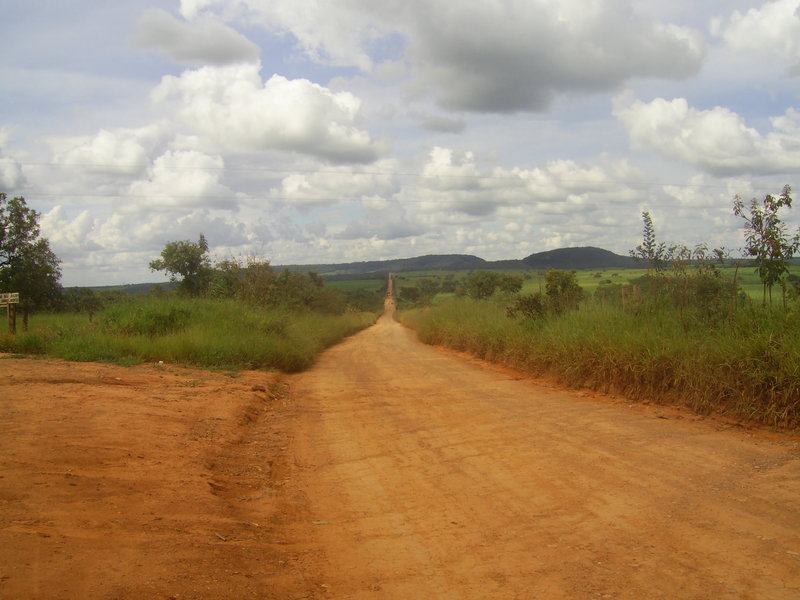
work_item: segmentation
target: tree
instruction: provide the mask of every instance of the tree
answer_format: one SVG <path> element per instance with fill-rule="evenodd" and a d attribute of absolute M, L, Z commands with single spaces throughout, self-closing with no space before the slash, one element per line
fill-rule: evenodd
<path fill-rule="evenodd" d="M 466 294 L 475 299 L 486 299 L 490 297 L 498 290 L 510 295 L 519 292 L 522 287 L 523 280 L 521 276 L 506 274 L 490 271 L 478 271 L 468 275 L 465 280 L 465 286 Z"/>
<path fill-rule="evenodd" d="M 800 231 L 792 237 L 788 236 L 785 225 L 777 214 L 782 207 L 792 207 L 791 186 L 786 185 L 778 197 L 767 195 L 761 204 L 754 198 L 750 200 L 749 211 L 746 211 L 743 201 L 737 194 L 734 199 L 734 214 L 743 218 L 745 222 L 746 254 L 755 258 L 758 274 L 763 286 L 762 305 L 766 305 L 767 294 L 772 303 L 772 288 L 777 282 L 782 285 L 784 305 L 786 300 L 785 276 L 788 272 L 788 262 L 800 248 Z"/>
<path fill-rule="evenodd" d="M 649 212 L 645 211 L 642 213 L 643 223 L 643 243 L 637 246 L 634 250 L 630 251 L 630 255 L 637 260 L 644 260 L 647 264 L 648 274 L 662 270 L 666 261 L 666 248 L 664 243 L 657 243 L 653 223 Z"/>
<path fill-rule="evenodd" d="M 584 296 L 584 292 L 577 281 L 577 274 L 576 270 L 568 271 L 549 269 L 546 274 L 545 285 L 545 293 L 537 292 L 533 294 L 517 296 L 507 310 L 507 314 L 511 319 L 520 316 L 530 319 L 538 319 L 543 317 L 547 314 L 560 314 L 568 310 L 577 309 Z"/>
<path fill-rule="evenodd" d="M 430 278 L 426 278 L 419 280 L 417 287 L 419 291 L 419 300 L 421 304 L 430 305 L 433 299 L 440 290 L 440 285 L 437 279 Z"/>
<path fill-rule="evenodd" d="M 560 313 L 568 309 L 576 309 L 583 297 L 584 293 L 577 281 L 577 274 L 575 270 L 567 271 L 551 269 L 547 271 L 545 287 L 547 296 L 551 307 L 554 312 Z"/>
<path fill-rule="evenodd" d="M 211 278 L 212 272 L 210 261 L 208 255 L 208 244 L 202 232 L 197 243 L 186 240 L 167 243 L 161 253 L 161 258 L 149 262 L 149 268 L 154 271 L 165 271 L 169 276 L 171 281 L 176 281 L 181 277 L 179 288 L 181 292 L 191 296 L 198 296 L 207 292 Z"/>
<path fill-rule="evenodd" d="M 8 201 L 6 194 L 0 193 L 0 291 L 11 292 L 19 292 L 22 300 L 27 301 L 34 307 L 51 307 L 58 303 L 61 294 L 60 277 L 60 259 L 50 250 L 48 239 L 40 237 L 39 217 L 40 213 L 28 207 L 24 198 L 18 196 Z"/>

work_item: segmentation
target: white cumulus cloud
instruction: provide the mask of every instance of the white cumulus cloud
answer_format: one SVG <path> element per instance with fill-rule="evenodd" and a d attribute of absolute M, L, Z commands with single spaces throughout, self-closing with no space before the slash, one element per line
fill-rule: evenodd
<path fill-rule="evenodd" d="M 156 212 L 165 212 L 201 207 L 234 208 L 235 195 L 226 187 L 220 183 L 224 167 L 224 160 L 219 156 L 212 156 L 193 150 L 181 150 L 179 151 L 168 151 L 154 161 L 147 179 L 136 181 L 129 188 L 129 204 L 123 209 L 127 212 L 146 210 Z"/>
<path fill-rule="evenodd" d="M 176 114 L 180 124 L 192 134 L 200 136 L 208 146 L 232 153 L 277 149 L 311 155 L 334 162 L 368 162 L 378 157 L 381 147 L 359 124 L 361 104 L 359 98 L 348 92 L 335 92 L 305 79 L 291 80 L 276 74 L 262 83 L 259 64 L 241 64 L 227 67 L 205 67 L 185 72 L 180 77 L 166 76 L 151 95 L 156 102 L 177 102 Z"/>
<path fill-rule="evenodd" d="M 102 129 L 94 135 L 65 138 L 54 138 L 50 140 L 54 155 L 54 162 L 72 169 L 83 169 L 89 172 L 111 174 L 138 174 L 146 168 L 150 154 L 154 148 L 165 136 L 167 127 L 163 124 L 154 124 L 137 129 Z"/>
<path fill-rule="evenodd" d="M 422 212 L 432 215 L 438 220 L 463 222 L 465 218 L 485 217 L 511 206 L 520 206 L 535 211 L 537 215 L 586 213 L 592 210 L 597 200 L 606 200 L 606 195 L 624 195 L 626 183 L 637 181 L 641 176 L 624 161 L 595 165 L 582 164 L 571 160 L 555 160 L 530 168 L 523 167 L 482 169 L 473 153 L 435 146 L 429 154 L 418 184 L 404 186 L 396 196 L 405 202 L 418 204 Z"/>
<path fill-rule="evenodd" d="M 359 201 L 366 205 L 376 202 L 377 195 L 393 192 L 395 182 L 395 173 L 398 167 L 397 160 L 383 160 L 375 163 L 366 171 L 357 171 L 347 165 L 327 168 L 320 171 L 291 173 L 282 179 L 279 186 L 273 189 L 270 195 L 273 199 L 297 206 L 322 206 L 351 201 Z"/>
<path fill-rule="evenodd" d="M 773 131 L 763 134 L 756 129 L 747 125 L 744 118 L 724 106 L 701 110 L 691 107 L 683 97 L 670 100 L 658 98 L 648 103 L 622 97 L 617 99 L 614 114 L 626 127 L 632 146 L 636 149 L 652 151 L 667 158 L 692 165 L 714 175 L 723 176 L 796 172 L 800 159 L 799 113 L 790 107 L 784 115 L 772 119 Z"/>
<path fill-rule="evenodd" d="M 776 0 L 768 2 L 757 8 L 752 8 L 745 12 L 735 11 L 726 19 L 713 19 L 711 26 L 712 33 L 720 37 L 731 47 L 737 50 L 775 56 L 790 61 L 793 74 L 800 75 L 800 0 Z"/>

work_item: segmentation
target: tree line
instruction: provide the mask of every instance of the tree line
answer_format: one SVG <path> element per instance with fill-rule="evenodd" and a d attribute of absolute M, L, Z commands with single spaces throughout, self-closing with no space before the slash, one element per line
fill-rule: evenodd
<path fill-rule="evenodd" d="M 382 305 L 383 290 L 372 292 L 365 290 L 348 293 L 338 289 L 325 286 L 323 278 L 314 271 L 303 272 L 274 269 L 267 260 L 251 257 L 244 259 L 228 259 L 212 263 L 209 253 L 209 244 L 201 232 L 197 242 L 187 240 L 168 242 L 162 250 L 159 258 L 152 260 L 149 264 L 151 271 L 164 271 L 171 281 L 176 282 L 179 294 L 194 297 L 231 298 L 259 306 L 279 306 L 295 310 L 307 309 L 330 314 L 340 314 L 349 308 L 359 310 L 374 311 Z"/>
<path fill-rule="evenodd" d="M 186 240 L 169 242 L 149 265 L 152 271 L 164 271 L 184 295 L 239 299 L 260 305 L 282 305 L 293 308 L 307 308 L 337 313 L 352 305 L 359 309 L 373 310 L 376 300 L 371 293 L 362 291 L 349 296 L 339 290 L 325 287 L 322 278 L 315 272 L 277 272 L 267 261 L 254 258 L 222 260 L 212 265 L 207 239 L 201 233 L 197 242 Z M 71 290 L 64 294 L 60 284 L 61 262 L 41 235 L 39 223 L 40 213 L 29 207 L 23 197 L 10 198 L 0 192 L 0 292 L 17 292 L 36 310 L 81 307 L 91 313 L 102 301 L 92 290 Z M 762 304 L 772 303 L 774 287 L 779 287 L 784 308 L 792 291 L 788 265 L 800 248 L 800 231 L 791 235 L 779 212 L 792 206 L 791 187 L 787 184 L 778 196 L 768 195 L 761 201 L 754 198 L 747 204 L 738 196 L 734 198 L 733 213 L 744 220 L 745 245 L 740 252 L 753 260 L 763 288 Z M 686 303 L 691 295 L 702 297 L 720 296 L 720 282 L 714 264 L 730 258 L 730 252 L 724 248 L 709 250 L 704 243 L 691 249 L 683 245 L 667 245 L 657 240 L 650 212 L 643 212 L 643 242 L 630 253 L 648 266 L 648 277 L 642 283 L 651 292 L 662 292 L 669 289 Z M 430 278 L 400 288 L 401 299 L 414 304 L 428 304 L 439 291 L 453 292 L 479 299 L 487 298 L 498 292 L 511 296 L 516 296 L 524 284 L 520 276 L 480 270 L 459 283 L 447 278 L 442 282 Z M 574 277 L 567 272 L 548 273 L 544 292 L 517 297 L 508 314 L 534 316 L 575 306 L 582 296 Z M 669 269 L 673 277 L 664 277 Z"/>

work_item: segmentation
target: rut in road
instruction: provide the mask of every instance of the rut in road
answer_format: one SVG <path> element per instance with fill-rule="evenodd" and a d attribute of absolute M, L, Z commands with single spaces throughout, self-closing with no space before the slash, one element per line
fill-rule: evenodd
<path fill-rule="evenodd" d="M 474 360 L 423 345 L 393 318 L 393 303 L 387 299 L 387 311 L 377 324 L 325 353 L 314 368 L 290 380 L 297 413 L 290 454 L 294 463 L 291 488 L 284 493 L 296 519 L 286 525 L 286 537 L 295 540 L 306 589 L 286 597 L 434 599 L 524 598 L 529 599 L 800 599 L 800 452 L 796 436 L 733 429 L 721 431 L 717 424 L 685 414 L 548 387 Z"/>

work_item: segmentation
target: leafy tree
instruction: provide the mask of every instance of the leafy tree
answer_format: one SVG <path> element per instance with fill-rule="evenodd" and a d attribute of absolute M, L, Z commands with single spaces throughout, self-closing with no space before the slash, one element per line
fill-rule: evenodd
<path fill-rule="evenodd" d="M 22 300 L 27 300 L 33 307 L 51 307 L 57 304 L 61 295 L 60 276 L 60 261 L 51 250 L 47 239 L 40 237 L 39 213 L 28 207 L 24 198 L 18 197 L 8 200 L 6 194 L 0 193 L 0 291 L 9 292 L 19 292 Z"/>
<path fill-rule="evenodd" d="M 465 280 L 465 289 L 468 296 L 475 299 L 485 299 L 490 297 L 495 292 L 497 285 L 498 274 L 490 271 L 477 271 L 468 275 Z"/>
<path fill-rule="evenodd" d="M 72 288 L 64 291 L 60 308 L 67 312 L 83 312 L 87 313 L 90 321 L 92 321 L 94 314 L 104 307 L 104 297 L 91 288 Z"/>
<path fill-rule="evenodd" d="M 171 281 L 177 281 L 180 276 L 179 291 L 191 296 L 198 296 L 207 292 L 212 275 L 212 271 L 208 254 L 208 244 L 202 232 L 197 243 L 186 240 L 167 243 L 161 253 L 161 258 L 149 262 L 149 268 L 154 271 L 165 271 L 169 276 Z"/>
<path fill-rule="evenodd" d="M 507 310 L 507 315 L 512 318 L 519 316 L 530 319 L 535 319 L 543 317 L 549 313 L 559 314 L 565 311 L 577 308 L 584 295 L 583 290 L 577 282 L 577 274 L 575 270 L 568 271 L 549 269 L 545 277 L 545 293 L 537 292 L 533 294 L 517 296 Z"/>
<path fill-rule="evenodd" d="M 565 310 L 576 308 L 582 299 L 584 294 L 583 290 L 577 282 L 577 274 L 575 270 L 569 271 L 551 269 L 547 271 L 545 282 L 545 288 L 549 303 L 553 311 L 559 313 Z"/>
<path fill-rule="evenodd" d="M 788 272 L 788 262 L 800 248 L 800 231 L 791 237 L 787 234 L 786 226 L 777 214 L 782 207 L 792 207 L 791 186 L 786 185 L 778 197 L 767 195 L 760 204 L 755 198 L 751 199 L 748 210 L 738 195 L 734 199 L 734 214 L 743 218 L 745 222 L 746 254 L 755 258 L 758 274 L 763 286 L 763 295 L 762 304 L 766 306 L 767 294 L 772 303 L 772 289 L 776 283 L 780 283 L 783 290 L 784 306 L 786 299 L 786 287 L 785 276 Z"/>
<path fill-rule="evenodd" d="M 271 304 L 285 306 L 291 308 L 311 308 L 324 285 L 323 281 L 316 272 L 302 273 L 286 269 L 275 278 L 269 301 Z"/>
<path fill-rule="evenodd" d="M 268 261 L 254 258 L 249 258 L 245 267 L 240 267 L 241 273 L 237 274 L 236 297 L 241 300 L 255 304 L 266 305 L 271 301 L 272 295 L 272 289 L 276 278 L 276 274 Z"/>
<path fill-rule="evenodd" d="M 521 275 L 501 274 L 497 286 L 498 290 L 506 294 L 514 294 L 519 293 L 523 285 L 523 278 Z"/>
<path fill-rule="evenodd" d="M 441 287 L 437 279 L 430 278 L 424 278 L 418 282 L 417 287 L 419 290 L 419 299 L 421 303 L 428 305 L 431 303 L 434 297 L 439 292 Z"/>
<path fill-rule="evenodd" d="M 240 280 L 241 268 L 237 260 L 224 260 L 216 263 L 210 278 L 208 293 L 212 298 L 230 298 L 234 297 Z"/>
<path fill-rule="evenodd" d="M 486 299 L 490 297 L 498 290 L 510 294 L 519 292 L 522 287 L 523 280 L 521 276 L 499 273 L 491 271 L 477 271 L 468 275 L 465 280 L 464 286 L 467 295 L 475 299 Z"/>
<path fill-rule="evenodd" d="M 419 302 L 420 296 L 420 289 L 416 286 L 404 286 L 399 288 L 399 296 L 400 300 L 408 302 L 415 304 Z"/>

